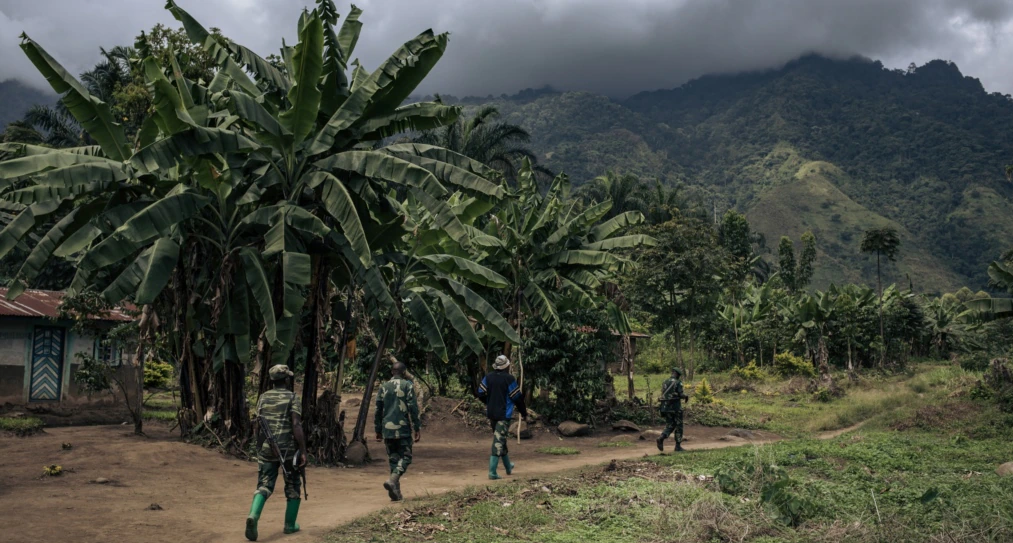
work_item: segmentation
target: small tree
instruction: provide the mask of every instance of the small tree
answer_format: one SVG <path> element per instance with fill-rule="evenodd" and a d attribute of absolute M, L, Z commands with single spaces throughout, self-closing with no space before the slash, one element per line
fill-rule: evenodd
<path fill-rule="evenodd" d="M 529 318 L 524 326 L 528 334 L 524 350 L 526 377 L 527 381 L 544 390 L 555 391 L 555 401 L 551 408 L 550 417 L 556 420 L 571 419 L 580 422 L 593 423 L 597 403 L 606 397 L 606 380 L 610 378 L 605 369 L 606 362 L 615 358 L 614 341 L 605 312 L 599 309 L 582 309 L 560 313 L 561 324 L 558 328 L 537 318 Z"/>
<path fill-rule="evenodd" d="M 880 362 L 882 365 L 886 345 L 883 315 L 883 293 L 881 277 L 881 258 L 886 257 L 889 261 L 894 261 L 899 250 L 900 240 L 896 230 L 888 228 L 872 229 L 866 231 L 860 249 L 863 253 L 875 253 L 877 266 L 877 286 L 879 302 L 880 340 L 882 345 Z"/>
<path fill-rule="evenodd" d="M 795 254 L 793 241 L 787 236 L 781 238 L 778 249 L 779 265 L 779 273 L 783 283 L 792 292 L 800 292 L 810 284 L 814 271 L 814 264 L 816 257 L 816 237 L 808 231 L 801 236 L 802 249 L 797 260 Z"/>

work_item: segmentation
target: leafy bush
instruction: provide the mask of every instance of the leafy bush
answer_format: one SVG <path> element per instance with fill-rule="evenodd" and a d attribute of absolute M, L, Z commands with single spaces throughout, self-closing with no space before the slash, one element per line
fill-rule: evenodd
<path fill-rule="evenodd" d="M 88 393 L 104 392 L 110 389 L 112 385 L 110 380 L 110 376 L 112 369 L 109 365 L 92 356 L 81 353 L 77 353 L 75 356 L 79 361 L 80 366 L 74 374 L 74 381 Z"/>
<path fill-rule="evenodd" d="M 766 377 L 766 372 L 757 366 L 755 360 L 751 360 L 747 366 L 733 368 L 730 374 L 734 377 L 748 382 L 763 381 Z"/>
<path fill-rule="evenodd" d="M 160 362 L 152 361 L 145 364 L 144 371 L 144 384 L 145 388 L 167 388 L 172 381 L 173 373 L 173 368 L 171 364 Z"/>
<path fill-rule="evenodd" d="M 693 396 L 694 401 L 698 404 L 710 404 L 715 403 L 716 400 L 713 394 L 713 391 L 705 376 L 695 388 Z"/>
<path fill-rule="evenodd" d="M 798 376 L 815 377 L 816 373 L 814 366 L 811 362 L 795 355 L 789 352 L 784 352 L 776 355 L 774 361 L 775 370 L 780 374 L 786 376 Z"/>
<path fill-rule="evenodd" d="M 0 417 L 0 431 L 11 433 L 17 436 L 26 436 L 41 432 L 44 425 L 43 421 L 35 417 Z"/>
<path fill-rule="evenodd" d="M 733 416 L 734 412 L 730 407 L 714 403 L 709 404 L 700 404 L 689 407 L 684 411 L 685 415 L 684 422 L 688 424 L 695 424 L 710 427 L 717 427 L 742 426 L 741 424 L 737 424 Z"/>
<path fill-rule="evenodd" d="M 650 410 L 640 398 L 636 398 L 632 401 L 621 401 L 613 408 L 609 414 L 609 419 L 613 421 L 624 420 L 628 420 L 639 425 L 648 425 L 653 424 L 657 421 L 652 420 Z"/>
<path fill-rule="evenodd" d="M 832 390 L 826 387 L 821 387 L 812 394 L 812 400 L 824 403 L 828 403 L 832 401 L 836 396 Z"/>
<path fill-rule="evenodd" d="M 555 399 L 546 414 L 551 421 L 573 420 L 580 423 L 595 424 L 597 404 L 606 397 L 606 375 L 603 362 L 614 358 L 613 341 L 606 312 L 582 309 L 561 314 L 562 326 L 557 329 L 535 317 L 525 321 L 525 333 L 527 340 L 523 355 L 525 374 L 525 387 L 539 388 L 554 391 Z"/>
<path fill-rule="evenodd" d="M 972 397 L 982 399 L 993 399 L 1001 410 L 1008 413 L 1013 413 L 1013 370 L 1009 367 L 1009 359 L 994 359 L 983 376 L 983 380 L 979 381 L 972 392 Z"/>
<path fill-rule="evenodd" d="M 983 371 L 987 370 L 989 366 L 990 358 L 986 352 L 979 351 L 963 354 L 958 357 L 957 361 L 961 368 L 968 371 Z"/>
<path fill-rule="evenodd" d="M 715 480 L 723 493 L 740 496 L 747 496 L 758 492 L 763 503 L 767 504 L 779 521 L 789 526 L 796 527 L 816 512 L 815 504 L 797 491 L 794 482 L 790 477 L 786 469 L 773 463 L 768 464 L 757 460 L 722 465 L 715 473 Z"/>

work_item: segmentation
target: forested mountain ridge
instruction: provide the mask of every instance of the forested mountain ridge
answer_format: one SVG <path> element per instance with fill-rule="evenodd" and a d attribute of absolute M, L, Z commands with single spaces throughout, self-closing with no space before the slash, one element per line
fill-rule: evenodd
<path fill-rule="evenodd" d="M 903 243 L 899 264 L 888 267 L 888 279 L 907 284 L 908 275 L 917 290 L 932 292 L 968 285 L 976 289 L 987 285 L 986 267 L 1013 241 L 1013 189 L 1004 176 L 1004 166 L 1013 161 L 1013 103 L 1009 96 L 986 92 L 977 79 L 963 76 L 954 64 L 939 60 L 906 71 L 885 69 L 881 63 L 863 59 L 837 60 L 808 55 L 775 71 L 702 77 L 676 89 L 641 93 L 621 101 L 589 93 L 531 91 L 490 101 L 500 108 L 506 121 L 521 125 L 533 134 L 531 145 L 545 166 L 567 172 L 578 185 L 610 168 L 671 184 L 684 183 L 704 196 L 706 206 L 744 210 L 773 247 L 782 234 L 795 235 L 799 227 L 812 228 L 817 235 L 821 254 L 816 285 L 823 287 L 831 280 L 873 280 L 874 265 L 857 251 L 862 229 L 886 225 L 899 227 Z M 820 177 L 838 191 L 813 192 L 813 179 L 801 169 L 810 162 L 829 165 L 834 174 Z M 817 202 L 817 192 L 831 195 Z"/>
<path fill-rule="evenodd" d="M 40 91 L 24 84 L 17 80 L 11 79 L 0 81 L 0 131 L 1 133 L 9 122 L 21 119 L 30 107 L 36 105 L 50 105 L 56 102 L 56 96 Z"/>
<path fill-rule="evenodd" d="M 530 146 L 545 167 L 568 173 L 576 185 L 612 169 L 687 187 L 687 193 L 699 196 L 705 209 L 744 211 L 772 249 L 783 234 L 795 238 L 809 228 L 817 235 L 820 254 L 814 286 L 824 287 L 831 281 L 872 281 L 874 264 L 857 250 L 864 228 L 896 226 L 903 240 L 899 263 L 888 265 L 887 278 L 931 293 L 967 285 L 976 290 L 987 285 L 986 267 L 1013 241 L 1013 186 L 1004 177 L 1004 166 L 1013 161 L 1013 103 L 1009 96 L 986 92 L 977 78 L 965 77 L 954 64 L 939 60 L 908 70 L 887 70 L 880 63 L 862 59 L 838 60 L 809 55 L 776 70 L 728 75 L 705 76 L 676 89 L 645 92 L 620 101 L 588 92 L 557 92 L 550 89 L 528 90 L 512 96 L 462 99 L 466 105 L 492 104 L 500 108 L 502 120 L 522 126 L 532 135 Z M 52 97 L 13 80 L 0 83 L 0 126 L 21 117 L 32 104 L 52 102 Z M 807 174 L 809 163 L 819 165 Z"/>

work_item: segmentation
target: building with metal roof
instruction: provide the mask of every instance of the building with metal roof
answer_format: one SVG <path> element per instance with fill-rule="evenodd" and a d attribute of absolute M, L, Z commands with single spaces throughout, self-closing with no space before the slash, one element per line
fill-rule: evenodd
<path fill-rule="evenodd" d="M 93 331 L 85 332 L 74 329 L 75 320 L 60 317 L 60 305 L 64 296 L 63 291 L 27 290 L 14 300 L 6 300 L 7 288 L 0 288 L 0 403 L 25 404 L 78 404 L 113 403 L 115 399 L 110 392 L 90 393 L 76 381 L 76 375 L 85 359 L 108 365 L 119 379 L 131 381 L 133 373 L 129 363 L 132 358 L 132 350 L 112 343 L 103 331 L 134 320 L 132 308 L 115 308 L 99 315 L 89 316 L 87 320 L 94 321 L 88 329 Z"/>

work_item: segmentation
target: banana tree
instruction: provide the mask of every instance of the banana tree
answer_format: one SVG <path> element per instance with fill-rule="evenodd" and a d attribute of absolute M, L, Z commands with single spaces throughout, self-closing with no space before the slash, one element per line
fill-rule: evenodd
<path fill-rule="evenodd" d="M 830 384 L 831 380 L 829 362 L 829 355 L 826 343 L 826 337 L 828 325 L 835 313 L 834 297 L 826 292 L 819 292 L 814 295 L 802 295 L 798 302 L 797 309 L 801 323 L 796 335 L 796 341 L 801 341 L 805 343 L 806 347 L 823 380 Z M 811 346 L 811 332 L 816 334 L 815 346 Z"/>
<path fill-rule="evenodd" d="M 373 320 L 383 328 L 364 393 L 352 440 L 364 442 L 364 431 L 373 388 L 379 368 L 395 330 L 405 328 L 404 323 L 409 319 L 416 323 L 433 353 L 444 362 L 448 361 L 448 352 L 442 330 L 444 322 L 460 337 L 463 346 L 477 356 L 485 355 L 486 346 L 472 324 L 472 320 L 482 326 L 486 335 L 500 341 L 519 341 L 519 336 L 506 320 L 475 288 L 499 290 L 509 287 L 508 279 L 473 260 L 472 246 L 465 246 L 449 235 L 440 225 L 440 217 L 425 209 L 423 205 L 410 198 L 402 202 L 392 202 L 406 219 L 405 228 L 408 232 L 402 244 L 374 257 L 374 266 L 368 273 L 380 272 L 385 290 L 371 292 L 380 285 L 377 281 L 366 281 L 366 288 L 373 300 L 391 300 L 386 304 L 370 304 Z M 476 200 L 457 193 L 447 203 L 459 212 L 465 209 Z"/>
<path fill-rule="evenodd" d="M 406 44 L 371 75 L 358 67 L 350 79 L 342 73 L 358 35 L 357 10 L 336 33 L 333 5 L 327 2 L 300 17 L 298 46 L 283 49 L 284 69 L 274 66 L 244 47 L 213 36 L 171 1 L 167 7 L 183 24 L 189 36 L 214 55 L 219 68 L 211 82 L 187 81 L 176 65 L 166 68 L 147 58 L 141 66 L 154 94 L 154 112 L 130 147 L 105 104 L 91 95 L 57 63 L 27 37 L 23 47 L 98 146 L 58 151 L 28 146 L 6 147 L 0 169 L 7 209 L 18 213 L 0 234 L 0 253 L 7 253 L 47 220 L 59 219 L 26 261 L 11 291 L 15 297 L 51 257 L 75 257 L 80 265 L 71 290 L 99 283 L 107 297 L 169 304 L 182 357 L 184 399 L 197 424 L 219 424 L 238 436 L 244 434 L 245 406 L 241 392 L 245 358 L 249 358 L 251 333 L 260 335 L 260 360 L 286 361 L 292 352 L 316 256 L 337 254 L 366 268 L 397 217 L 378 195 L 394 182 L 408 188 L 452 238 L 467 246 L 468 234 L 446 205 L 444 181 L 485 198 L 497 198 L 502 189 L 461 166 L 459 157 L 441 154 L 437 148 L 376 146 L 383 139 L 402 130 L 438 125 L 458 114 L 456 109 L 433 104 L 400 105 L 443 53 L 447 37 L 427 32 Z M 219 397 L 229 397 L 235 408 L 224 412 L 199 397 L 216 383 L 225 383 Z M 186 365 L 189 355 L 213 365 Z"/>
<path fill-rule="evenodd" d="M 170 74 L 179 70 L 162 69 L 150 58 L 138 62 L 155 96 L 154 112 L 131 145 L 122 127 L 114 121 L 108 105 L 92 95 L 37 43 L 22 34 L 22 49 L 62 98 L 64 105 L 98 145 L 65 149 L 49 149 L 24 145 L 6 145 L 0 153 L 0 190 L 7 209 L 17 213 L 0 233 L 0 257 L 6 256 L 13 247 L 37 240 L 10 286 L 7 297 L 14 299 L 27 288 L 53 258 L 74 258 L 78 269 L 68 293 L 98 286 L 108 302 L 117 303 L 129 296 L 141 307 L 155 303 L 169 281 L 171 272 L 179 257 L 184 223 L 199 216 L 211 200 L 200 186 L 201 180 L 212 180 L 228 169 L 214 157 L 230 152 L 256 149 L 256 142 L 222 129 L 226 119 L 208 119 L 206 106 L 199 110 L 190 91 L 202 91 L 201 100 L 211 97 L 207 90 Z M 193 158 L 172 168 L 152 167 L 169 148 L 170 140 L 193 149 Z M 135 363 L 137 388 L 134 401 L 140 402 L 143 369 L 141 356 Z M 196 118 L 186 110 L 187 105 L 195 109 Z M 139 433 L 142 423 L 137 419 L 134 426 Z"/>
<path fill-rule="evenodd" d="M 518 176 L 518 187 L 496 212 L 486 218 L 481 228 L 483 261 L 510 281 L 504 306 L 509 308 L 515 324 L 522 313 L 540 318 L 559 326 L 559 304 L 596 304 L 595 292 L 608 278 L 630 267 L 633 262 L 620 251 L 655 243 L 653 239 L 644 235 L 620 235 L 626 228 L 642 223 L 644 219 L 640 212 L 626 212 L 602 223 L 612 204 L 607 200 L 582 209 L 578 201 L 569 199 L 569 181 L 562 173 L 554 179 L 547 193 L 539 193 L 531 163 L 525 161 Z M 480 222 L 473 219 L 470 224 Z"/>

